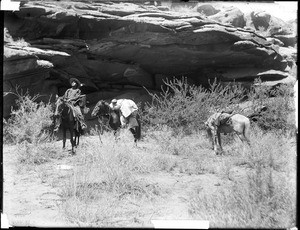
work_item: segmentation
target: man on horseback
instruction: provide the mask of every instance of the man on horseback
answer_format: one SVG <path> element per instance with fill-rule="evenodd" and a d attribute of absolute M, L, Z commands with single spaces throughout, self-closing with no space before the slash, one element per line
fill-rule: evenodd
<path fill-rule="evenodd" d="M 79 104 L 80 104 L 82 99 L 81 90 L 78 88 L 82 85 L 81 83 L 78 79 L 74 78 L 70 78 L 70 83 L 72 87 L 67 90 L 62 98 L 68 103 L 71 105 L 75 118 L 78 120 L 81 126 L 82 130 L 86 129 L 87 125 L 85 123 L 84 118 L 81 111 Z M 58 124 L 55 128 L 54 132 L 55 131 L 57 131 L 60 124 Z"/>
<path fill-rule="evenodd" d="M 137 119 L 138 112 L 138 108 L 135 102 L 129 99 L 113 99 L 110 104 L 109 106 L 114 110 L 119 112 L 120 114 L 120 119 L 122 127 L 125 127 L 127 124 L 129 129 L 134 127 L 138 126 Z"/>

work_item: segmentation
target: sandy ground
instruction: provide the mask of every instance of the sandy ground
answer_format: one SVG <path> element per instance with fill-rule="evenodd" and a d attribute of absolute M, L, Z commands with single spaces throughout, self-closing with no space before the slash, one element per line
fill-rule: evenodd
<path fill-rule="evenodd" d="M 4 173 L 3 206 L 4 213 L 8 216 L 9 224 L 13 226 L 59 227 L 79 227 L 75 224 L 67 221 L 60 209 L 60 205 L 62 202 L 58 189 L 61 185 L 61 181 L 73 170 L 69 169 L 77 162 L 74 162 L 75 156 L 68 155 L 68 151 L 66 151 L 66 156 L 38 166 L 33 169 L 28 171 L 18 167 L 15 146 L 4 146 L 3 151 L 3 169 Z M 157 172 L 142 176 L 152 184 L 158 184 L 161 189 L 170 191 L 165 197 L 158 202 L 154 208 L 154 212 L 143 220 L 143 227 L 151 227 L 151 220 L 193 220 L 195 219 L 189 211 L 188 202 L 189 204 L 190 194 L 196 191 L 204 195 L 213 193 L 219 189 L 223 189 L 232 183 L 230 180 L 225 180 L 213 174 L 190 175 L 174 171 L 173 173 L 163 172 Z M 61 140 L 55 144 L 62 145 Z M 70 144 L 67 141 L 67 149 Z"/>
<path fill-rule="evenodd" d="M 17 160 L 13 146 L 5 146 L 3 150 L 4 176 L 4 204 L 3 209 L 5 214 L 8 216 L 9 224 L 13 226 L 26 226 L 49 227 L 69 227 L 78 225 L 70 223 L 64 219 L 59 207 L 59 205 L 62 201 L 57 190 L 49 182 L 49 177 L 46 183 L 38 170 L 32 170 L 25 173 L 19 171 L 23 169 L 17 168 Z M 210 193 L 224 185 L 220 178 L 213 175 L 188 175 L 180 173 L 174 173 L 158 172 L 160 173 L 151 174 L 145 179 L 154 184 L 158 184 L 162 188 L 170 190 L 170 194 L 155 207 L 155 213 L 151 216 L 151 220 L 190 220 L 194 219 L 190 214 L 188 210 L 188 205 L 189 194 L 199 188 L 199 184 L 206 186 L 201 188 L 202 192 L 206 193 Z M 54 178 L 52 179 L 63 177 L 68 171 L 67 165 L 72 162 L 72 156 L 48 163 L 44 166 L 49 170 L 53 170 L 47 175 Z M 147 225 L 151 227 L 150 221 Z"/>
<path fill-rule="evenodd" d="M 59 211 L 58 204 L 62 201 L 58 195 L 56 190 L 48 184 L 44 184 L 37 172 L 30 171 L 25 174 L 18 172 L 16 161 L 17 161 L 17 157 L 14 153 L 14 147 L 4 147 L 3 152 L 3 169 L 4 173 L 3 194 L 3 211 L 7 215 L 10 226 L 26 226 L 49 227 L 61 227 L 72 226 L 71 224 L 66 222 Z"/>

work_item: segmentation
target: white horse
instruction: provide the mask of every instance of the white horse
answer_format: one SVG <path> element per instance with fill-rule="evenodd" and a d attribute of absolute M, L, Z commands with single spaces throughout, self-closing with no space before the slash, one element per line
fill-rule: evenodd
<path fill-rule="evenodd" d="M 225 134 L 234 132 L 240 139 L 243 143 L 246 142 L 250 147 L 250 142 L 249 138 L 250 134 L 250 119 L 240 114 L 217 113 L 215 113 L 209 117 L 205 123 L 207 132 L 212 144 L 212 148 L 218 156 L 219 151 L 218 150 L 218 146 L 220 149 L 222 154 L 223 151 L 221 141 L 221 133 Z"/>

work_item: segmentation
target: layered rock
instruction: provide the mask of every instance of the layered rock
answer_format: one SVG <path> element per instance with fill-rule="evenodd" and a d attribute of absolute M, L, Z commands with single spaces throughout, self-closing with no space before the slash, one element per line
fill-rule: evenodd
<path fill-rule="evenodd" d="M 14 39 L 22 38 L 29 44 L 22 47 L 14 42 L 7 40 L 4 49 L 4 73 L 5 91 L 24 81 L 25 74 L 30 80 L 23 86 L 31 88 L 34 93 L 40 90 L 41 94 L 52 94 L 57 93 L 62 95 L 69 86 L 68 78 L 76 77 L 84 84 L 82 91 L 92 98 L 93 102 L 104 98 L 108 100 L 114 97 L 122 96 L 137 100 L 148 100 L 149 96 L 145 89 L 159 90 L 165 78 L 186 76 L 191 83 L 205 85 L 214 75 L 224 80 L 252 80 L 257 77 L 277 80 L 281 78 L 286 78 L 288 69 L 292 64 L 291 55 L 281 55 L 278 45 L 279 41 L 267 39 L 253 29 L 242 28 L 246 26 L 255 27 L 256 24 L 247 24 L 244 15 L 237 9 L 231 8 L 226 11 L 219 11 L 206 6 L 200 13 L 196 11 L 187 13 L 169 11 L 164 7 L 157 3 L 153 5 L 112 2 L 43 2 L 24 2 L 19 12 L 5 13 L 5 26 Z M 30 87 L 33 81 L 38 87 Z M 208 16 L 203 16 L 204 10 Z"/>

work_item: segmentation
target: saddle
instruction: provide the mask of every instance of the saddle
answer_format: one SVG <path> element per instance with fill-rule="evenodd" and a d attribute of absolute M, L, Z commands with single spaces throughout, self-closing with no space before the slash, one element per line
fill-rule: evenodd
<path fill-rule="evenodd" d="M 76 108 L 75 104 L 71 103 L 67 103 L 72 112 L 74 117 L 77 118 L 78 116 L 78 112 L 76 112 L 77 110 L 77 106 Z"/>
<path fill-rule="evenodd" d="M 70 109 L 71 109 L 76 122 L 75 121 L 74 129 L 76 129 L 79 133 L 79 127 L 82 125 L 81 122 L 83 119 L 81 116 L 82 116 L 80 112 L 77 110 L 81 110 L 80 109 L 77 105 L 77 107 L 73 104 L 72 103 L 68 103 Z"/>
<path fill-rule="evenodd" d="M 222 125 L 231 125 L 232 123 L 231 117 L 235 114 L 232 113 L 234 111 L 230 111 L 232 112 L 230 113 L 223 112 L 223 110 L 219 116 L 218 116 L 217 120 L 217 124 Z"/>

